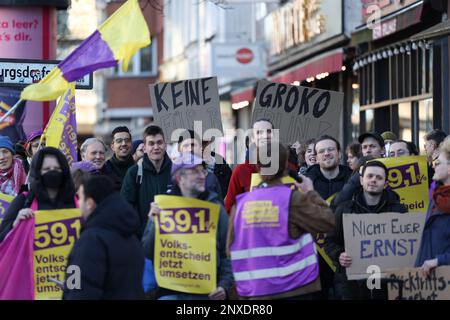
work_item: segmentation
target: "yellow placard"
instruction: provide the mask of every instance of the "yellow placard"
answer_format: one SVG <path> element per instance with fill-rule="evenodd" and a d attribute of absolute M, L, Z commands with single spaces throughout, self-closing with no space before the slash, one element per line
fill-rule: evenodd
<path fill-rule="evenodd" d="M 429 198 L 428 200 L 429 181 L 427 164 L 425 156 L 410 156 L 406 157 L 402 157 L 375 159 L 385 164 L 388 169 L 388 188 L 389 188 L 399 194 L 402 203 L 407 207 L 409 212 L 426 212 L 428 206 Z"/>
<path fill-rule="evenodd" d="M 208 294 L 215 290 L 217 281 L 216 236 L 218 225 L 220 206 L 213 203 L 185 197 L 162 195 L 155 196 L 155 201 L 162 210 L 159 216 L 155 221 L 155 258 L 154 267 L 157 286 L 181 292 L 199 294 Z"/>
<path fill-rule="evenodd" d="M 66 266 L 68 256 L 75 242 L 80 237 L 81 221 L 81 214 L 79 209 L 63 209 L 59 210 L 45 210 L 35 212 L 35 228 L 34 251 L 33 258 L 34 266 L 35 300 L 47 300 L 62 299 L 63 289 L 49 279 L 52 278 L 64 283 Z"/>
<path fill-rule="evenodd" d="M 5 213 L 9 206 L 12 201 L 13 201 L 14 197 L 1 193 L 0 194 L 0 225 L 2 221 L 3 221 Z"/>
<path fill-rule="evenodd" d="M 263 182 L 259 173 L 253 173 L 251 177 L 251 182 L 250 191 L 251 191 Z M 292 177 L 288 176 L 284 176 L 281 180 L 282 183 L 288 186 L 293 190 L 297 189 L 296 188 L 295 183 L 296 182 Z"/>

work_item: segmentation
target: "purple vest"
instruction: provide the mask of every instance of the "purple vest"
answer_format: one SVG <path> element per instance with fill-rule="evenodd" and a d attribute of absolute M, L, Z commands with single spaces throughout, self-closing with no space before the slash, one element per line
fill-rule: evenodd
<path fill-rule="evenodd" d="M 243 297 L 253 297 L 276 294 L 293 290 L 308 284 L 317 279 L 319 275 L 318 259 L 311 234 L 304 234 L 298 239 L 290 239 L 288 231 L 288 222 L 289 206 L 292 190 L 286 186 L 278 186 L 274 187 L 257 189 L 237 196 L 236 203 L 236 214 L 234 220 L 234 238 L 230 248 L 232 268 L 236 284 L 238 294 Z"/>

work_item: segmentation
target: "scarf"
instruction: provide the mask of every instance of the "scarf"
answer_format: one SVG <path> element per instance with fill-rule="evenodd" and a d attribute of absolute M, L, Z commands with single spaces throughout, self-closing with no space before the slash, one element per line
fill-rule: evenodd
<path fill-rule="evenodd" d="M 22 164 L 19 159 L 14 158 L 10 169 L 0 170 L 0 192 L 9 195 L 15 196 L 18 194 L 21 187 L 26 181 L 26 174 Z"/>

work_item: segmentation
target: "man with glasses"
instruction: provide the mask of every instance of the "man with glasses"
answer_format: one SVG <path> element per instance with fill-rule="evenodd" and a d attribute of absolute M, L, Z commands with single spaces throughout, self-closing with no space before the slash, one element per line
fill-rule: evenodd
<path fill-rule="evenodd" d="M 154 201 L 154 196 L 160 194 L 165 194 L 170 184 L 172 162 L 166 152 L 167 147 L 162 129 L 160 127 L 151 125 L 145 129 L 143 138 L 144 144 L 144 149 L 145 153 L 143 158 L 134 165 L 130 167 L 125 176 L 122 186 L 121 193 L 129 203 L 135 207 L 139 211 L 141 226 L 143 232 L 148 219 L 147 215 L 150 208 L 150 203 Z"/>
<path fill-rule="evenodd" d="M 194 198 L 220 205 L 219 219 L 216 237 L 216 252 L 217 286 L 213 291 L 208 294 L 190 294 L 168 290 L 163 288 L 158 288 L 156 292 L 156 297 L 161 300 L 225 300 L 233 282 L 233 276 L 230 262 L 226 254 L 226 250 L 228 223 L 228 216 L 223 206 L 221 195 L 207 190 L 205 186 L 206 182 L 207 171 L 201 158 L 190 152 L 183 154 L 175 160 L 172 166 L 171 173 L 173 185 L 169 193 L 170 195 Z M 159 215 L 161 210 L 157 204 L 152 202 L 149 214 L 150 219 L 142 240 L 146 258 L 154 261 L 154 255 L 159 253 L 155 251 L 155 227 L 153 222 L 153 218 Z M 192 280 L 194 283 L 199 280 Z"/>
<path fill-rule="evenodd" d="M 431 270 L 439 266 L 450 265 L 450 140 L 446 139 L 440 144 L 439 151 L 439 155 L 433 163 L 434 169 L 433 180 L 437 182 L 437 187 L 433 190 L 429 205 L 427 212 L 427 216 L 423 232 L 420 247 L 414 267 L 420 267 L 426 276 L 430 275 Z"/>
<path fill-rule="evenodd" d="M 134 160 L 131 153 L 132 149 L 132 143 L 131 134 L 129 130 L 126 126 L 120 126 L 115 128 L 112 132 L 112 136 L 111 149 L 114 154 L 110 159 L 106 161 L 105 166 L 113 172 L 114 172 L 120 181 L 120 187 L 129 168 L 135 164 Z"/>

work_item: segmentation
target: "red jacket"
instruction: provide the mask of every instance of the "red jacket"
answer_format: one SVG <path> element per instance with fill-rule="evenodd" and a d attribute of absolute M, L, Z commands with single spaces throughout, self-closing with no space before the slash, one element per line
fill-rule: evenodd
<path fill-rule="evenodd" d="M 250 191 L 251 178 L 251 174 L 259 172 L 257 166 L 246 161 L 245 163 L 237 166 L 233 171 L 230 181 L 227 194 L 225 200 L 225 208 L 228 213 L 230 213 L 232 208 L 236 201 L 236 196 L 242 193 Z"/>

